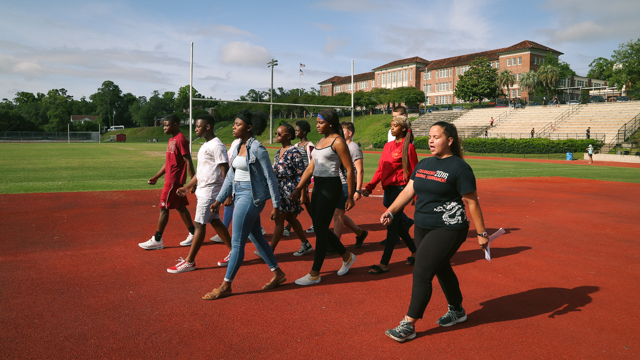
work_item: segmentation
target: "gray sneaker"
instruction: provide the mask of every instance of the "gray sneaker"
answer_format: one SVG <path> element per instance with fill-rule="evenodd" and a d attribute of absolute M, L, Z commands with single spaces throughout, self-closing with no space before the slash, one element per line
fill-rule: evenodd
<path fill-rule="evenodd" d="M 305 242 L 301 244 L 301 249 L 296 252 L 293 253 L 294 256 L 301 256 L 306 255 L 306 254 L 311 252 L 313 249 L 310 243 L 309 242 Z"/>
<path fill-rule="evenodd" d="M 391 338 L 399 342 L 403 342 L 406 340 L 412 339 L 416 337 L 415 327 L 410 322 L 403 319 L 400 323 L 400 325 L 393 329 L 389 329 L 385 331 L 385 334 Z"/>
<path fill-rule="evenodd" d="M 456 324 L 461 323 L 467 320 L 467 316 L 465 310 L 461 306 L 461 311 L 456 311 L 452 305 L 448 305 L 448 312 L 443 316 L 437 320 L 437 324 L 444 327 L 448 327 Z"/>

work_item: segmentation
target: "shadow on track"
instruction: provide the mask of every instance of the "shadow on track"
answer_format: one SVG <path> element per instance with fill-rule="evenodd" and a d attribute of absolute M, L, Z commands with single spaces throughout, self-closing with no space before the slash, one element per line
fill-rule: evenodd
<path fill-rule="evenodd" d="M 558 316 L 567 314 L 571 312 L 580 312 L 582 307 L 584 307 L 592 302 L 591 294 L 600 290 L 598 286 L 581 286 L 572 289 L 552 287 L 534 289 L 489 300 L 481 303 L 482 308 L 468 314 L 468 321 L 449 328 L 439 326 L 420 333 L 419 337 L 427 335 L 493 323 L 525 319 L 547 314 L 547 317 L 552 319 Z"/>

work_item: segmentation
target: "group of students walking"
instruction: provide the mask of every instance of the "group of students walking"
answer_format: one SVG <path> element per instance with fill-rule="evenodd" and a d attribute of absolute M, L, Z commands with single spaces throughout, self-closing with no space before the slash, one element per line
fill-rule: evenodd
<path fill-rule="evenodd" d="M 381 262 L 370 267 L 369 273 L 374 275 L 389 272 L 389 263 L 398 238 L 403 240 L 411 252 L 405 264 L 414 265 L 412 294 L 409 310 L 399 326 L 386 331 L 386 335 L 401 342 L 415 337 L 415 322 L 422 317 L 431 296 L 431 282 L 437 276 L 448 302 L 448 312 L 437 322 L 442 326 L 450 326 L 466 320 L 458 281 L 449 261 L 465 240 L 469 225 L 463 200 L 467 203 L 478 234 L 480 248 L 486 247 L 488 239 L 476 192 L 475 176 L 464 160 L 455 126 L 444 122 L 434 123 L 429 134 L 429 147 L 433 156 L 418 162 L 411 128 L 404 107 L 395 107 L 389 135 L 393 140 L 385 145 L 376 171 L 370 183 L 363 187 L 362 151 L 352 140 L 355 130 L 351 122 L 340 123 L 338 115 L 331 109 L 320 110 L 316 120 L 316 129 L 323 137 L 314 145 L 305 137 L 311 128 L 306 121 L 282 125 L 276 130 L 275 141 L 281 145 L 272 162 L 264 146 L 255 138 L 267 128 L 267 116 L 260 112 L 241 111 L 233 123 L 233 135 L 236 139 L 228 151 L 213 132 L 214 118 L 208 115 L 198 116 L 195 133 L 206 141 L 198 153 L 198 168 L 195 174 L 186 138 L 180 133 L 177 116 L 169 115 L 163 122 L 164 133 L 172 136 L 168 144 L 165 165 L 148 183 L 153 185 L 164 174 L 165 182 L 160 201 L 160 214 L 155 235 L 138 246 L 148 250 L 163 249 L 162 235 L 169 217 L 169 209 L 176 209 L 190 232 L 181 245 L 190 247 L 188 257 L 166 271 L 176 273 L 194 270 L 196 255 L 204 240 L 206 223 L 211 223 L 217 234 L 215 239 L 224 243 L 231 252 L 218 265 L 228 267 L 222 284 L 202 297 L 206 300 L 215 300 L 232 295 L 232 283 L 242 263 L 247 239 L 255 243 L 257 256 L 266 261 L 272 276 L 262 289 L 272 289 L 288 281 L 273 254 L 288 225 L 300 238 L 302 248 L 293 255 L 302 256 L 313 250 L 297 217 L 302 211 L 303 204 L 311 217 L 316 237 L 316 247 L 310 272 L 294 281 L 299 285 L 311 285 L 321 282 L 320 272 L 329 248 L 340 255 L 342 261 L 337 275 L 346 275 L 357 257 L 345 248 L 340 239 L 343 224 L 356 232 L 356 248 L 361 246 L 369 232 L 358 227 L 346 214 L 362 196 L 369 196 L 380 182 L 384 191 L 383 205 L 386 209 L 379 220 L 388 230 Z M 273 209 L 269 218 L 276 223 L 270 244 L 265 240 L 259 217 L 268 200 L 272 201 Z M 413 222 L 404 215 L 403 209 L 410 202 L 415 205 L 415 243 L 407 230 Z M 197 199 L 195 226 L 191 221 L 186 194 L 195 192 Z M 225 219 L 220 221 L 219 211 L 223 203 Z M 310 197 L 307 190 L 312 180 L 313 188 Z M 185 187 L 187 171 L 192 177 Z M 301 139 L 296 145 L 291 144 L 296 137 Z M 334 231 L 329 230 L 333 219 Z"/>

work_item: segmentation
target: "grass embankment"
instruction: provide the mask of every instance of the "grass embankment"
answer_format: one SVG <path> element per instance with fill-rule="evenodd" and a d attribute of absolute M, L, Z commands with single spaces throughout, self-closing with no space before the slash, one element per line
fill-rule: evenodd
<path fill-rule="evenodd" d="M 144 143 L 105 143 L 101 144 L 89 143 L 0 143 L 0 150 L 3 155 L 0 159 L 0 193 L 24 193 L 155 189 L 159 189 L 161 185 L 149 186 L 146 181 L 158 172 L 164 162 L 166 151 L 166 143 L 150 144 Z M 467 159 L 468 163 L 472 166 L 477 178 L 560 176 L 599 180 L 640 183 L 640 169 L 632 168 L 603 167 L 583 165 L 541 163 L 476 159 Z M 368 183 L 377 167 L 380 153 L 366 153 L 364 160 L 364 181 Z M 272 158 L 278 148 L 268 148 Z M 201 146 L 197 144 L 193 146 L 194 153 Z"/>

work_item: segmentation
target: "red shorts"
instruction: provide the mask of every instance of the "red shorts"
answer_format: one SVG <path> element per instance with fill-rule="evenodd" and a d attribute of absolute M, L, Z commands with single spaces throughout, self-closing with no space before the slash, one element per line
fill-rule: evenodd
<path fill-rule="evenodd" d="M 177 195 L 176 190 L 182 187 L 184 184 L 172 183 L 165 183 L 161 194 L 160 205 L 160 209 L 178 209 L 184 205 L 185 206 L 189 205 L 187 197 L 181 197 Z"/>

